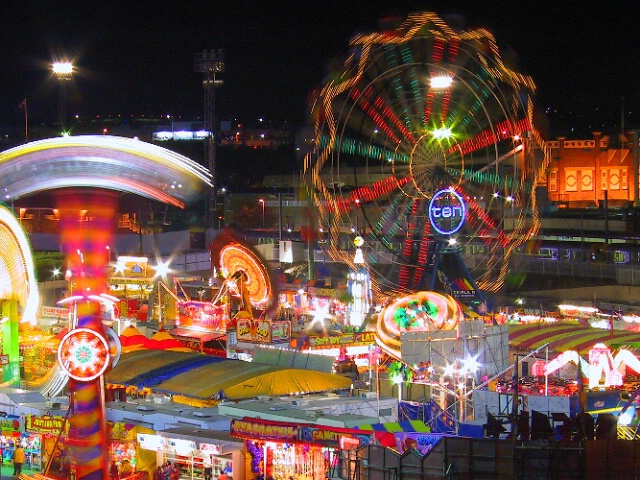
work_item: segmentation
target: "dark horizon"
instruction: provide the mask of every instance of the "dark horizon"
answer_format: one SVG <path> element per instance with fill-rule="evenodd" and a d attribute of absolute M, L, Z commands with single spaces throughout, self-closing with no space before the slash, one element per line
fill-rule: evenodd
<path fill-rule="evenodd" d="M 20 102 L 26 98 L 32 124 L 55 122 L 59 106 L 59 86 L 49 70 L 53 59 L 72 58 L 76 69 L 67 90 L 67 116 L 136 116 L 197 118 L 203 114 L 202 74 L 194 71 L 194 55 L 204 50 L 224 49 L 226 71 L 221 75 L 225 83 L 217 92 L 217 118 L 248 122 L 261 117 L 276 122 L 289 122 L 294 126 L 305 124 L 307 95 L 322 83 L 328 63 L 347 49 L 349 39 L 357 32 L 378 29 L 379 19 L 419 11 L 434 11 L 451 23 L 472 27 L 485 26 L 496 36 L 503 57 L 514 63 L 519 71 L 532 76 L 537 85 L 536 107 L 550 115 L 552 123 L 564 122 L 569 133 L 573 122 L 585 131 L 621 128 L 623 109 L 626 126 L 637 127 L 640 96 L 633 80 L 640 72 L 639 41 L 633 29 L 632 13 L 635 2 L 623 0 L 603 8 L 602 2 L 561 2 L 549 5 L 538 2 L 388 2 L 382 6 L 356 0 L 293 4 L 284 1 L 231 3 L 194 1 L 168 6 L 164 3 L 114 1 L 106 5 L 89 2 L 77 5 L 54 0 L 44 3 L 31 0 L 3 6 L 0 40 L 0 125 L 19 127 L 24 122 Z"/>

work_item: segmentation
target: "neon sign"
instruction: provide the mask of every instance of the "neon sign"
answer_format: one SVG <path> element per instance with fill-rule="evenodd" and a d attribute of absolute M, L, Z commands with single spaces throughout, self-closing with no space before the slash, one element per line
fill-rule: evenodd
<path fill-rule="evenodd" d="M 436 231 L 442 235 L 450 235 L 454 234 L 460 230 L 464 223 L 466 215 L 466 205 L 461 195 L 451 188 L 438 190 L 433 196 L 429 204 L 428 210 L 428 214 L 430 222 Z"/>

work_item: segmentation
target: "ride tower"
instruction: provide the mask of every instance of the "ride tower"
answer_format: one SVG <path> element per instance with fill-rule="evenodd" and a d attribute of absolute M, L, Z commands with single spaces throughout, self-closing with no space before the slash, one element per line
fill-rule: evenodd
<path fill-rule="evenodd" d="M 69 377 L 68 388 L 70 395 L 70 420 L 69 443 L 72 453 L 72 468 L 75 472 L 75 479 L 108 479 L 108 452 L 104 398 L 104 374 L 111 365 L 113 355 L 102 320 L 100 295 L 106 293 L 106 266 L 109 262 L 109 254 L 106 246 L 111 244 L 112 231 L 111 226 L 117 207 L 117 194 L 103 190 L 73 190 L 57 191 L 55 195 L 61 219 L 61 243 L 67 258 L 67 266 L 73 276 L 75 285 L 74 295 L 77 309 L 77 325 L 62 338 L 58 350 L 58 363 Z M 82 209 L 91 212 L 92 220 L 90 226 L 83 222 L 78 214 Z"/>

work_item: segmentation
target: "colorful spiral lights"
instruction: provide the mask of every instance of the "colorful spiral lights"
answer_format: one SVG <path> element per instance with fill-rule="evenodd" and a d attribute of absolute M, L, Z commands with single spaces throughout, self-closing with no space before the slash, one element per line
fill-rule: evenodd
<path fill-rule="evenodd" d="M 396 358 L 401 359 L 401 335 L 406 332 L 426 332 L 442 330 L 454 330 L 463 319 L 463 315 L 460 305 L 452 296 L 426 291 L 422 291 L 396 300 L 385 308 L 378 314 L 376 334 L 376 341 L 385 352 Z"/>

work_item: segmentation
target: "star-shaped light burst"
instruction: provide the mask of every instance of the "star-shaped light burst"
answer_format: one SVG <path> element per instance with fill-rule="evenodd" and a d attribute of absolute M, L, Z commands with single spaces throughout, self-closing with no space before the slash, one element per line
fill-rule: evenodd
<path fill-rule="evenodd" d="M 157 277 L 166 278 L 166 277 L 170 272 L 171 271 L 169 267 L 170 263 L 171 262 L 158 262 L 156 266 L 154 267 L 155 271 L 155 276 Z"/>
<path fill-rule="evenodd" d="M 474 375 L 477 371 L 480 365 L 477 360 L 478 356 L 470 357 L 463 361 L 463 365 L 460 371 L 464 374 Z"/>
<path fill-rule="evenodd" d="M 329 313 L 329 305 L 324 305 L 320 306 L 317 306 L 315 310 L 309 312 L 313 317 L 311 321 L 307 327 L 307 330 L 313 330 L 317 326 L 321 326 L 324 331 L 325 328 L 324 320 L 332 318 L 332 317 Z"/>
<path fill-rule="evenodd" d="M 456 367 L 455 364 L 448 364 L 444 367 L 443 376 L 447 376 L 452 377 L 454 373 Z"/>

